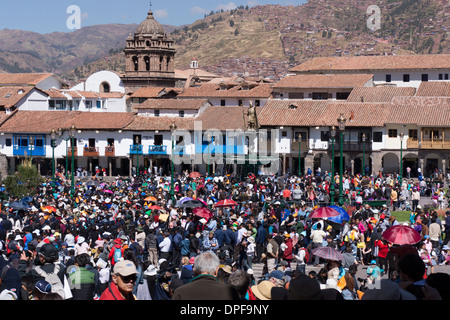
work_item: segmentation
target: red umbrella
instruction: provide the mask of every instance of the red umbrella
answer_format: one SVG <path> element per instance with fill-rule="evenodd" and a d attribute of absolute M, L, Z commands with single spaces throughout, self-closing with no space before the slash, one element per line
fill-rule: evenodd
<path fill-rule="evenodd" d="M 156 205 L 153 205 L 149 207 L 149 209 L 154 210 L 161 210 L 161 207 Z"/>
<path fill-rule="evenodd" d="M 216 203 L 215 206 L 216 207 L 223 207 L 231 206 L 235 206 L 239 205 L 233 200 L 229 199 L 224 199 L 226 200 L 221 200 Z"/>
<path fill-rule="evenodd" d="M 411 227 L 404 225 L 396 225 L 391 227 L 390 227 L 385 231 L 383 232 L 382 237 L 387 241 L 393 244 L 403 245 L 410 244 L 414 244 L 418 243 L 421 239 L 421 235 Z"/>
<path fill-rule="evenodd" d="M 192 172 L 189 174 L 189 178 L 198 178 L 202 176 L 199 172 L 194 172 L 196 171 Z"/>
<path fill-rule="evenodd" d="M 328 207 L 321 207 L 312 211 L 312 212 L 309 216 L 309 217 L 314 218 L 326 218 L 336 216 L 340 215 L 338 214 L 340 213 L 336 210 L 332 208 Z"/>
<path fill-rule="evenodd" d="M 204 207 L 198 207 L 193 209 L 193 214 L 203 218 L 208 219 L 212 217 L 213 215 L 212 211 Z"/>

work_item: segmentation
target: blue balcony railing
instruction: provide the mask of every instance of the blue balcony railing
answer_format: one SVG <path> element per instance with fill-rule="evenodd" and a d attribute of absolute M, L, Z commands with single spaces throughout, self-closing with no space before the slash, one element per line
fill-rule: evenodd
<path fill-rule="evenodd" d="M 13 149 L 13 155 L 16 156 L 45 156 L 45 148 L 43 147 L 39 147 L 33 146 L 35 147 L 27 146 L 19 146 L 15 145 Z"/>
<path fill-rule="evenodd" d="M 167 146 L 163 145 L 150 145 L 148 150 L 148 154 L 153 155 L 166 155 L 167 153 Z"/>
<path fill-rule="evenodd" d="M 130 154 L 134 155 L 143 154 L 143 145 L 131 145 L 130 148 Z"/>
<path fill-rule="evenodd" d="M 242 155 L 244 154 L 244 146 L 242 145 L 211 145 L 210 144 L 209 149 L 207 144 L 196 144 L 195 147 L 195 152 L 197 153 L 206 154 L 211 153 L 218 154 L 237 155 L 235 154 Z"/>

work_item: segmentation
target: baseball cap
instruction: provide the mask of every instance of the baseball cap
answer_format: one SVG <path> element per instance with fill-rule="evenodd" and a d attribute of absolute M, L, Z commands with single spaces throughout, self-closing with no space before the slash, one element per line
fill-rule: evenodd
<path fill-rule="evenodd" d="M 122 260 L 115 264 L 114 269 L 114 274 L 124 276 L 132 275 L 133 274 L 137 274 L 137 271 L 135 266 L 133 262 L 129 260 Z"/>
<path fill-rule="evenodd" d="M 40 280 L 35 284 L 35 288 L 41 292 L 42 293 L 47 294 L 51 292 L 51 284 L 44 280 Z"/>

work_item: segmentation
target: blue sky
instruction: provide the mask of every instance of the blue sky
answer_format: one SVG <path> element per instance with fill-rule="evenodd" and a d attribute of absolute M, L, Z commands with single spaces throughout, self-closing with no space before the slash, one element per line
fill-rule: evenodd
<path fill-rule="evenodd" d="M 150 0 L 43 0 L 39 1 L 33 0 L 16 0 L 12 1 L 3 1 L 0 13 L 0 29 L 19 29 L 41 33 L 62 32 L 70 32 L 67 21 L 73 17 L 74 11 L 67 12 L 69 7 L 75 5 L 80 9 L 80 26 L 114 23 L 128 24 L 133 23 L 139 24 L 145 18 L 150 5 Z M 152 10 L 159 23 L 179 26 L 192 23 L 212 11 L 217 11 L 221 9 L 228 10 L 244 5 L 251 6 L 269 4 L 292 5 L 301 5 L 307 0 L 176 0 L 152 0 Z"/>

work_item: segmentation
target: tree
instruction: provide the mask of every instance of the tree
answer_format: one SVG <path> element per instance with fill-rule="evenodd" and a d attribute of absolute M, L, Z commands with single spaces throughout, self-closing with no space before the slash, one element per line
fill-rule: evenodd
<path fill-rule="evenodd" d="M 26 159 L 22 164 L 18 166 L 17 171 L 14 175 L 8 175 L 3 182 L 5 186 L 6 192 L 15 197 L 20 198 L 31 195 L 34 195 L 36 189 L 44 180 L 38 171 L 36 167 L 31 163 L 31 159 Z"/>
<path fill-rule="evenodd" d="M 239 31 L 236 27 L 234 34 L 236 37 L 239 33 Z"/>

